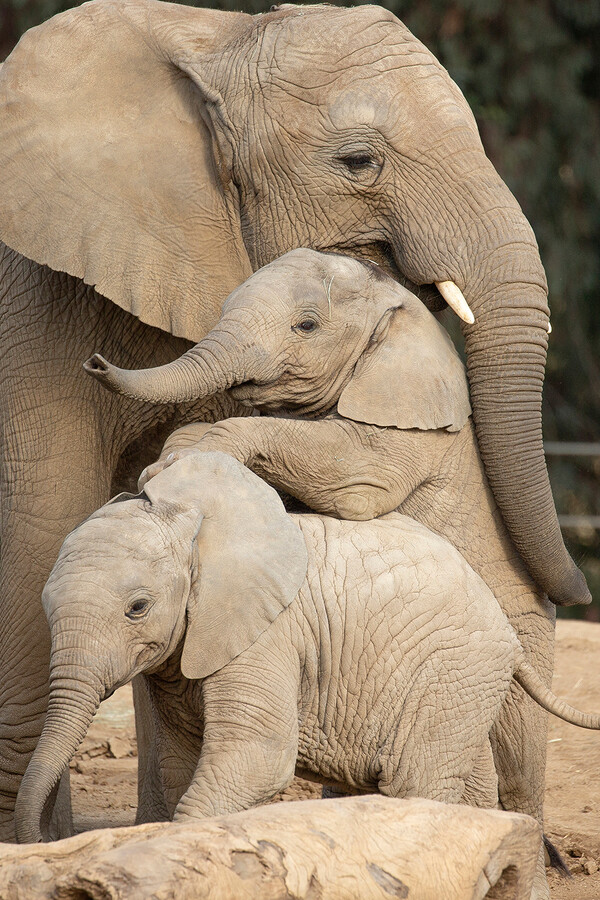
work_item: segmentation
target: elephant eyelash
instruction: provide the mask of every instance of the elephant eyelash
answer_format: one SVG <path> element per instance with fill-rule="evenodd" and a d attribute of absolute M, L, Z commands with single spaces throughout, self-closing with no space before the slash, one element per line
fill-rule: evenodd
<path fill-rule="evenodd" d="M 366 154 L 357 154 L 355 155 L 351 155 L 339 157 L 340 161 L 344 163 L 348 168 L 357 170 L 369 167 L 373 164 L 372 158 Z"/>

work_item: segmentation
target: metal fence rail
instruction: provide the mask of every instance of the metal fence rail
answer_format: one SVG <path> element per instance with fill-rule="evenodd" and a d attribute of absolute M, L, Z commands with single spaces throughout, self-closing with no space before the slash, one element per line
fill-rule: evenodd
<path fill-rule="evenodd" d="M 555 456 L 583 456 L 600 457 L 600 443 L 590 442 L 555 442 L 549 441 L 544 443 L 544 447 L 546 455 Z"/>
<path fill-rule="evenodd" d="M 547 456 L 596 457 L 600 458 L 600 442 L 554 442 L 550 441 L 543 444 Z M 559 515 L 558 519 L 562 528 L 569 529 L 576 529 L 584 527 L 590 527 L 600 532 L 600 515 Z"/>

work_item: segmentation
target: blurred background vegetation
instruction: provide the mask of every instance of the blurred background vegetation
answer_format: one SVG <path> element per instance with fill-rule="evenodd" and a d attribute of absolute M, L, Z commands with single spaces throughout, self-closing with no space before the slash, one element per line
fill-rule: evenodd
<path fill-rule="evenodd" d="M 382 4 L 396 14 L 435 53 L 461 87 L 474 110 L 488 154 L 520 202 L 536 233 L 549 280 L 553 332 L 551 337 L 545 392 L 544 426 L 546 441 L 600 441 L 600 36 L 600 0 L 529 0 L 517 3 L 504 0 L 388 0 Z M 600 516 L 600 457 L 549 457 L 549 467 L 559 514 Z M 0 59 L 6 57 L 24 30 L 75 4 L 61 0 L 0 0 Z M 584 570 L 596 601 L 592 608 L 565 612 L 600 620 L 600 530 L 586 526 L 564 530 L 571 551 Z M 270 0 L 213 0 L 205 5 L 254 13 L 268 10 Z"/>

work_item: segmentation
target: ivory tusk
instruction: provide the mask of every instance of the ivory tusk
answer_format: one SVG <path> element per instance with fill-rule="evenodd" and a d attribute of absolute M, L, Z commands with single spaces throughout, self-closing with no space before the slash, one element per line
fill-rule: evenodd
<path fill-rule="evenodd" d="M 434 283 L 444 299 L 447 303 L 459 317 L 460 319 L 469 324 L 473 324 L 475 320 L 472 312 L 462 292 L 453 281 L 443 281 Z"/>
<path fill-rule="evenodd" d="M 548 321 L 547 328 L 547 333 L 550 334 L 552 333 L 552 327 L 550 321 Z"/>

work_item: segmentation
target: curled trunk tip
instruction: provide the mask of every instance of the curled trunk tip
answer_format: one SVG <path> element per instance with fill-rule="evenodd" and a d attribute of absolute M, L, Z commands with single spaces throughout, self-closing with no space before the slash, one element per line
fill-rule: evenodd
<path fill-rule="evenodd" d="M 51 678 L 51 688 L 48 710 L 44 727 L 19 788 L 15 809 L 15 826 L 18 843 L 36 843 L 45 840 L 59 781 L 81 742 L 85 736 L 102 697 L 105 688 L 92 679 L 85 689 L 85 696 L 81 692 L 81 684 L 66 676 L 61 683 L 61 696 L 57 697 L 57 678 L 52 682 L 53 671 Z"/>
<path fill-rule="evenodd" d="M 116 367 L 113 366 L 98 353 L 95 353 L 83 363 L 83 367 L 86 372 L 101 383 L 107 389 L 119 393 L 120 387 L 115 375 Z"/>
<path fill-rule="evenodd" d="M 195 401 L 226 390 L 246 379 L 247 362 L 237 343 L 230 340 L 226 342 L 212 331 L 203 341 L 188 350 L 180 357 L 167 364 L 141 369 L 124 369 L 113 365 L 97 352 L 82 364 L 85 371 L 109 391 L 140 401 L 154 403 L 175 403 Z"/>

